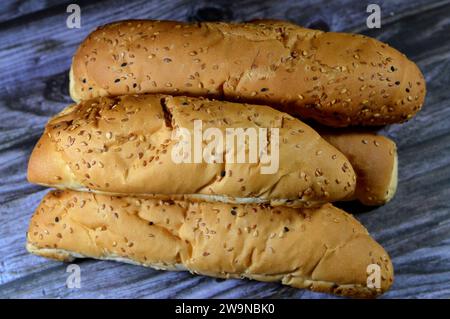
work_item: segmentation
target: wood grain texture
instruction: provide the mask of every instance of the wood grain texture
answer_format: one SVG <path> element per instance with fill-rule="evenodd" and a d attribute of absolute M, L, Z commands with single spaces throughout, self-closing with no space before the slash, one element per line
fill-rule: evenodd
<path fill-rule="evenodd" d="M 287 19 L 302 25 L 326 30 L 360 32 L 389 43 L 418 63 L 426 78 L 428 91 L 424 108 L 417 117 L 405 124 L 386 127 L 380 130 L 398 142 L 399 151 L 399 186 L 397 196 L 386 206 L 375 208 L 367 208 L 355 203 L 345 203 L 340 206 L 354 213 L 392 256 L 396 273 L 396 280 L 393 287 L 383 298 L 450 298 L 450 89 L 450 15 L 450 1 L 402 0 L 380 1 L 382 12 L 382 29 L 368 30 L 365 25 L 367 1 L 312 1 L 272 1 L 258 0 L 228 1 L 137 1 L 111 0 L 99 2 L 91 1 L 78 1 L 82 11 L 82 29 L 67 29 L 65 23 L 67 1 L 18 1 L 8 0 L 1 3 L 0 16 L 0 239 L 0 298 L 56 297 L 61 298 L 221 298 L 333 298 L 326 295 L 288 288 L 280 285 L 236 280 L 219 280 L 182 273 L 156 271 L 139 267 L 111 262 L 86 260 L 79 261 L 82 277 L 82 289 L 68 289 L 65 284 L 67 276 L 66 265 L 30 255 L 24 250 L 25 234 L 31 214 L 47 189 L 26 183 L 26 169 L 28 157 L 48 118 L 71 102 L 68 92 L 68 71 L 71 57 L 82 39 L 96 26 L 119 19 L 136 18 L 167 19 L 187 21 L 214 20 L 228 20 L 239 21 L 258 18 Z"/>

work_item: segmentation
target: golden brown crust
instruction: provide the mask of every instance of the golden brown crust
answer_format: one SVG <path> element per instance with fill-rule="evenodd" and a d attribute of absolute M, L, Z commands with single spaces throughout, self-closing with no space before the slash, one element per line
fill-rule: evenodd
<path fill-rule="evenodd" d="M 357 182 L 354 197 L 366 205 L 381 205 L 386 203 L 392 199 L 397 189 L 397 150 L 395 142 L 386 137 L 367 132 L 349 131 L 340 132 L 329 130 L 320 133 L 322 137 L 339 150 L 348 158 L 357 175 Z"/>
<path fill-rule="evenodd" d="M 354 192 L 356 178 L 352 168 L 346 157 L 325 141 L 311 128 L 297 119 L 268 107 L 191 98 L 156 95 L 128 95 L 111 98 L 106 97 L 89 100 L 71 108 L 51 120 L 30 159 L 28 177 L 30 182 L 61 188 L 93 191 L 112 194 L 161 195 L 184 195 L 212 201 L 271 203 L 272 205 L 317 206 L 325 202 L 345 199 Z M 220 129 L 225 137 L 225 128 L 279 128 L 279 169 L 273 174 L 261 174 L 261 167 L 266 166 L 260 163 L 231 163 L 225 158 L 225 163 L 175 163 L 172 159 L 172 151 L 178 140 L 172 136 L 173 129 L 182 127 L 193 131 L 193 120 L 203 120 L 203 131 L 212 126 Z M 167 122 L 167 112 L 171 118 Z"/>
<path fill-rule="evenodd" d="M 241 24 L 217 23 L 203 23 L 191 24 L 167 21 L 137 21 L 118 22 L 101 27 L 89 35 L 80 46 L 73 59 L 71 74 L 71 96 L 76 101 L 88 99 L 92 97 L 133 93 L 159 93 L 207 96 L 228 100 L 236 100 L 258 104 L 271 105 L 293 115 L 312 119 L 330 126 L 367 125 L 381 125 L 409 120 L 421 107 L 425 96 L 425 84 L 423 76 L 417 66 L 398 51 L 374 39 L 359 35 L 318 31 L 302 28 L 290 23 L 275 21 L 259 21 Z"/>
<path fill-rule="evenodd" d="M 193 203 L 186 201 L 164 201 L 131 197 L 116 197 L 68 191 L 53 191 L 46 195 L 32 218 L 28 232 L 27 247 L 30 252 L 47 257 L 62 260 L 70 260 L 75 257 L 88 257 L 123 261 L 161 269 L 188 270 L 195 273 L 224 278 L 247 278 L 265 281 L 278 281 L 293 287 L 360 297 L 370 297 L 386 291 L 393 282 L 393 271 L 391 262 L 386 252 L 370 237 L 365 228 L 350 215 L 328 204 L 316 209 L 299 209 L 250 204 L 246 205 L 234 205 L 219 203 Z M 381 268 L 381 286 L 379 290 L 366 287 L 368 264 L 378 264 Z"/>

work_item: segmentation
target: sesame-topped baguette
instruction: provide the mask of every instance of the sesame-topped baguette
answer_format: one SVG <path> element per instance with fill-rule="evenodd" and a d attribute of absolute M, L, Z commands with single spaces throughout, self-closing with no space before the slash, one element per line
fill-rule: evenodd
<path fill-rule="evenodd" d="M 385 250 L 371 238 L 367 231 L 355 218 L 330 204 L 314 209 L 304 209 L 251 204 L 234 205 L 221 203 L 193 203 L 186 201 L 164 201 L 131 197 L 118 197 L 70 191 L 53 191 L 46 195 L 31 220 L 27 238 L 27 248 L 31 253 L 63 261 L 69 261 L 81 257 L 121 261 L 164 270 L 187 270 L 193 273 L 224 278 L 247 278 L 262 281 L 276 281 L 292 287 L 356 297 L 372 297 L 385 292 L 393 282 L 393 268 L 389 257 Z M 370 282 L 379 289 L 368 287 L 366 282 Z M 368 279 L 370 273 L 374 273 L 376 277 Z"/>
<path fill-rule="evenodd" d="M 353 169 L 345 156 L 324 140 L 311 128 L 295 118 L 266 106 L 250 105 L 195 98 L 143 94 L 97 98 L 70 107 L 49 121 L 42 137 L 31 155 L 28 170 L 28 181 L 58 188 L 114 194 L 161 195 L 182 195 L 186 198 L 237 203 L 269 203 L 273 205 L 283 205 L 312 207 L 327 202 L 345 199 L 355 191 L 356 178 Z M 195 149 L 187 162 L 178 162 L 173 154 L 178 154 L 181 145 L 187 145 L 188 139 L 176 132 L 186 131 L 194 137 L 190 150 L 196 146 L 194 128 L 200 120 L 204 137 L 210 128 L 222 134 L 223 140 L 232 141 L 235 148 L 239 137 L 245 141 L 245 162 L 239 162 L 232 149 L 225 145 L 223 152 L 209 148 L 211 140 L 200 142 L 199 162 L 195 162 Z M 270 143 L 266 148 L 271 163 L 260 156 L 251 160 L 250 147 L 254 150 L 254 155 L 262 155 L 261 141 Z M 254 130 L 253 141 L 242 132 L 236 135 L 229 134 L 229 129 Z M 209 150 L 215 157 L 207 162 L 201 155 Z"/>
<path fill-rule="evenodd" d="M 191 24 L 167 21 L 141 21 L 137 20 L 113 23 L 99 28 L 90 34 L 79 47 L 73 59 L 70 77 L 70 90 L 72 98 L 78 101 L 100 96 L 112 96 L 134 93 L 164 93 L 176 95 L 207 96 L 228 100 L 270 105 L 292 115 L 313 119 L 324 124 L 339 127 L 351 125 L 381 125 L 409 120 L 421 107 L 425 96 L 425 84 L 423 76 L 417 66 L 398 51 L 374 39 L 365 36 L 305 29 L 290 23 L 278 21 L 260 21 L 239 24 L 225 23 L 199 23 Z"/>
<path fill-rule="evenodd" d="M 397 150 L 395 142 L 388 138 L 383 136 L 368 132 L 327 130 L 323 131 L 319 131 L 321 136 L 340 151 L 347 157 L 355 171 L 357 177 L 357 181 L 354 195 L 351 199 L 356 199 L 366 205 L 381 205 L 386 203 L 392 199 L 397 189 Z"/>

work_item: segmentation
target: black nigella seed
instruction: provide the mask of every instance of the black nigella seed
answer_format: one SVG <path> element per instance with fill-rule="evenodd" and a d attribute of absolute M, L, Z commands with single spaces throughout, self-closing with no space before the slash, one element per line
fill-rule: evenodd
<path fill-rule="evenodd" d="M 396 85 L 400 85 L 400 81 L 396 81 L 395 83 Z"/>
<path fill-rule="evenodd" d="M 55 217 L 55 222 L 58 223 L 59 222 L 59 218 L 57 217 Z"/>
<path fill-rule="evenodd" d="M 289 228 L 288 227 L 284 227 L 284 231 L 287 232 L 289 231 Z"/>
<path fill-rule="evenodd" d="M 149 225 L 153 225 L 155 224 L 151 221 L 150 220 Z"/>
<path fill-rule="evenodd" d="M 128 64 L 125 62 L 121 64 L 121 67 L 124 67 Z"/>
<path fill-rule="evenodd" d="M 261 92 L 265 92 L 269 90 L 268 88 L 261 88 L 260 92 L 261 90 Z"/>
<path fill-rule="evenodd" d="M 115 79 L 115 83 L 120 82 L 120 79 Z"/>
<path fill-rule="evenodd" d="M 221 177 L 225 177 L 226 173 L 225 171 L 221 171 Z"/>

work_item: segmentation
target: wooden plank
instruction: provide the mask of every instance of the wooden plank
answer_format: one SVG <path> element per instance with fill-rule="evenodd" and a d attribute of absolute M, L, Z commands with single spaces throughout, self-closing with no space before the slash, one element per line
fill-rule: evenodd
<path fill-rule="evenodd" d="M 53 262 L 48 262 L 52 267 L 38 273 L 33 273 L 17 281 L 18 289 L 15 283 L 4 284 L 0 290 L 0 298 L 12 296 L 20 298 L 120 298 L 225 298 L 272 298 L 276 297 L 291 298 L 333 298 L 329 296 L 286 287 L 276 284 L 237 280 L 229 280 L 223 281 L 181 272 L 163 272 L 130 265 L 101 261 L 83 261 L 78 263 L 81 269 L 81 289 L 67 289 L 66 284 L 67 275 L 66 266 Z M 450 290 L 450 274 L 448 267 L 450 260 L 448 249 L 450 242 L 448 241 L 434 246 L 423 248 L 415 252 L 394 259 L 397 277 L 392 290 L 386 294 L 383 298 L 401 298 L 413 296 L 420 298 L 431 297 L 440 298 L 447 297 Z"/>
<path fill-rule="evenodd" d="M 392 22 L 388 21 L 383 24 L 381 29 L 375 29 L 365 30 L 361 33 L 373 37 L 389 44 L 402 52 L 406 53 L 408 57 L 414 61 L 428 60 L 432 55 L 437 55 L 441 58 L 448 58 L 450 45 L 450 20 L 445 12 L 450 12 L 450 7 L 448 3 L 437 3 L 431 2 L 424 10 L 412 15 L 407 15 L 403 18 L 397 21 Z"/>

